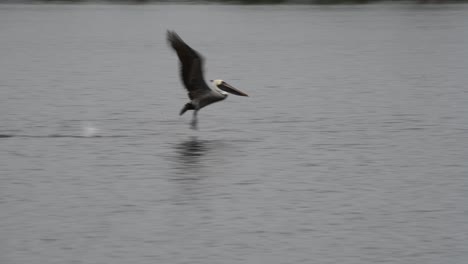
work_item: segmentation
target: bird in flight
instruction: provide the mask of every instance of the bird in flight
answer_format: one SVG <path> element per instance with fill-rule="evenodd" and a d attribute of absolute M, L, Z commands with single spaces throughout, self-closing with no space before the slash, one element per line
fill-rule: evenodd
<path fill-rule="evenodd" d="M 187 90 L 190 101 L 184 105 L 179 114 L 182 115 L 188 110 L 194 110 L 191 125 L 191 129 L 197 129 L 197 113 L 202 108 L 213 103 L 226 99 L 229 93 L 240 96 L 248 96 L 247 94 L 237 89 L 220 79 L 210 80 L 211 86 L 210 86 L 205 82 L 203 74 L 203 66 L 204 60 L 202 56 L 183 41 L 176 32 L 167 30 L 167 39 L 170 45 L 177 53 L 180 63 L 181 78 L 184 86 Z"/>

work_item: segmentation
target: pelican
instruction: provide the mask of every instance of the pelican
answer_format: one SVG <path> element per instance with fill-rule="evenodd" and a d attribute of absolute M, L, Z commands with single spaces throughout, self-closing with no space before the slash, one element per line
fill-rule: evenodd
<path fill-rule="evenodd" d="M 247 94 L 237 89 L 220 79 L 210 80 L 213 85 L 212 87 L 208 86 L 204 79 L 203 72 L 203 66 L 204 60 L 202 56 L 188 45 L 173 31 L 167 30 L 167 38 L 170 45 L 176 52 L 180 61 L 181 78 L 184 86 L 188 91 L 188 95 L 190 102 L 186 103 L 179 113 L 182 115 L 188 110 L 194 110 L 191 125 L 192 129 L 196 129 L 197 125 L 197 113 L 202 108 L 213 103 L 226 99 L 229 93 L 240 96 L 248 96 Z"/>

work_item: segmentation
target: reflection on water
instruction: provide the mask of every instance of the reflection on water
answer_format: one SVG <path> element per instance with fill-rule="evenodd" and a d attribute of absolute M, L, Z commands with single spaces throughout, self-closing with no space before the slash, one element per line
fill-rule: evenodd
<path fill-rule="evenodd" d="M 173 159 L 175 174 L 177 175 L 176 180 L 197 180 L 212 175 L 218 175 L 219 171 L 224 169 L 226 164 L 226 155 L 232 152 L 233 146 L 223 140 L 215 139 L 201 139 L 195 135 L 188 138 L 188 139 L 178 143 L 173 146 Z"/>
<path fill-rule="evenodd" d="M 204 155 L 204 151 L 205 153 L 208 149 L 208 146 L 205 141 L 200 140 L 195 136 L 191 136 L 190 139 L 179 144 L 178 144 L 176 148 L 178 149 L 179 153 L 184 161 L 184 162 L 191 163 L 195 161 L 196 161 L 197 157 Z"/>
<path fill-rule="evenodd" d="M 204 140 L 200 140 L 195 136 L 191 136 L 189 139 L 175 145 L 176 157 L 176 164 L 177 174 L 184 175 L 183 180 L 193 179 L 197 179 L 193 175 L 201 172 L 204 166 L 202 157 L 203 158 L 210 149 L 210 145 L 208 141 Z M 179 181 L 183 179 L 178 178 Z"/>

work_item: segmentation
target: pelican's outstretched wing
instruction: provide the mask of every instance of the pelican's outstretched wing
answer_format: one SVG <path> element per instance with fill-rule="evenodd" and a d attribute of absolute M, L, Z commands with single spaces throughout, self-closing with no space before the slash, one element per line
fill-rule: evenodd
<path fill-rule="evenodd" d="M 181 77 L 185 87 L 189 92 L 189 96 L 192 100 L 198 93 L 202 93 L 206 92 L 210 90 L 203 78 L 203 66 L 204 60 L 202 56 L 197 52 L 189 46 L 173 31 L 167 30 L 167 38 L 172 48 L 176 51 L 180 61 L 181 65 Z"/>

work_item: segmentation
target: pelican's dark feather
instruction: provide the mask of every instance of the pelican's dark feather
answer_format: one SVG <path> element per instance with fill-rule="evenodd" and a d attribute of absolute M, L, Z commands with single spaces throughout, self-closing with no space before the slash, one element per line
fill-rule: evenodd
<path fill-rule="evenodd" d="M 207 85 L 204 79 L 203 74 L 203 66 L 204 60 L 202 56 L 196 51 L 189 46 L 173 31 L 167 30 L 167 39 L 171 46 L 176 52 L 179 58 L 181 66 L 181 76 L 183 83 L 185 87 L 189 92 L 189 98 L 192 99 L 198 96 L 196 94 L 202 94 L 211 90 Z"/>

